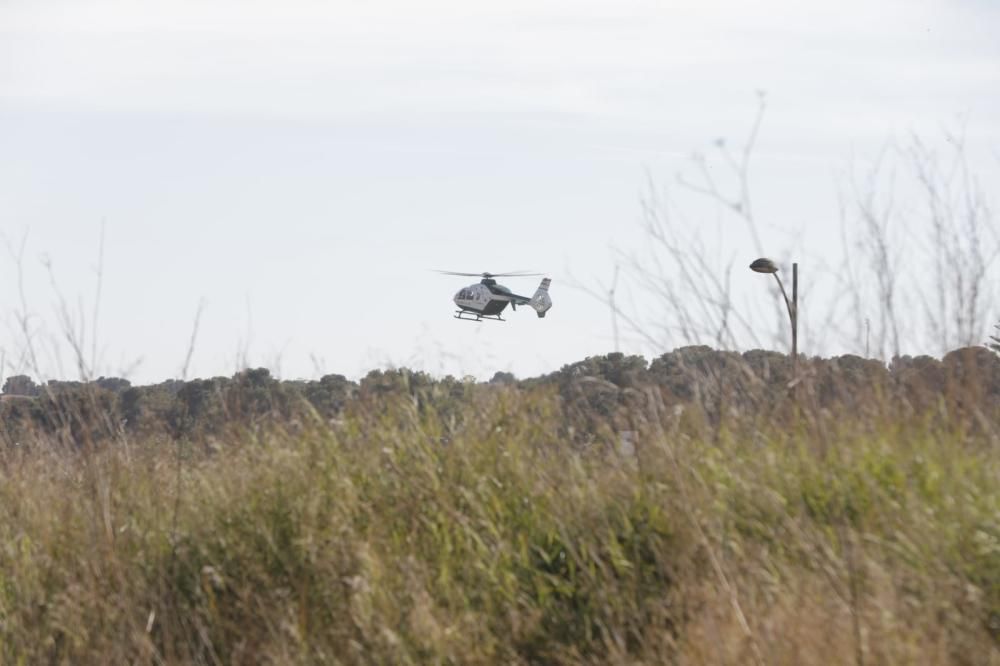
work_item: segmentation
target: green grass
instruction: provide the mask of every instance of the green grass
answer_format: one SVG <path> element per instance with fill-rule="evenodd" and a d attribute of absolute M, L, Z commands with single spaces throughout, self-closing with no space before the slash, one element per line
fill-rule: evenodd
<path fill-rule="evenodd" d="M 49 453 L 42 446 L 5 452 L 0 465 L 0 661 L 5 664 L 64 663 L 557 663 L 1000 664 L 1000 464 L 995 443 L 946 420 L 850 418 L 845 414 L 765 425 L 736 417 L 716 428 L 689 414 L 632 408 L 640 429 L 634 455 L 621 455 L 613 442 L 571 443 L 563 433 L 560 401 L 551 394 L 510 389 L 475 403 L 474 416 L 456 424 L 454 411 L 407 399 L 353 405 L 338 424 L 296 423 L 214 443 L 182 442 L 180 464 L 172 441 L 121 442 L 89 454 Z"/>

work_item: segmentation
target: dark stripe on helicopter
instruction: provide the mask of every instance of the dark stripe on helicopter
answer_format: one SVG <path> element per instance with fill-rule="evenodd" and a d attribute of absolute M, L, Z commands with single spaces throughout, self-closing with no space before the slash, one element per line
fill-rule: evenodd
<path fill-rule="evenodd" d="M 482 310 L 482 314 L 487 315 L 498 315 L 504 310 L 507 304 L 507 301 L 499 300 L 492 300 L 487 303 L 486 307 Z"/>
<path fill-rule="evenodd" d="M 505 287 L 495 284 L 489 284 L 484 281 L 483 282 L 492 294 L 509 297 L 511 302 L 526 303 L 530 302 L 530 298 L 515 294 Z"/>
<path fill-rule="evenodd" d="M 467 306 L 460 306 L 461 310 L 475 314 L 484 315 L 499 315 L 506 307 L 509 301 L 499 300 L 490 300 L 482 310 Z"/>

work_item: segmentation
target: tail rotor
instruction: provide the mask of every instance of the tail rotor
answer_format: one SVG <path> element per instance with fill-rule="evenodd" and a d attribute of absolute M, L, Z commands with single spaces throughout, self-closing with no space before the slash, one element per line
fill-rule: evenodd
<path fill-rule="evenodd" d="M 529 304 L 536 312 L 539 318 L 543 318 L 552 306 L 552 301 L 548 291 L 551 282 L 550 278 L 544 278 L 533 296 Z"/>

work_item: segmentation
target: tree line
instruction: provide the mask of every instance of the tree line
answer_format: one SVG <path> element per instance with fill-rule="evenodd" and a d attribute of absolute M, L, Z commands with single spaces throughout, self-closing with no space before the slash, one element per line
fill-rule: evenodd
<path fill-rule="evenodd" d="M 848 355 L 831 358 L 800 358 L 798 375 L 793 377 L 790 357 L 774 351 L 753 350 L 742 353 L 715 350 L 705 346 L 687 346 L 647 361 L 644 357 L 614 353 L 586 358 L 547 375 L 519 380 L 508 372 L 498 372 L 487 382 L 451 377 L 436 378 L 426 373 L 407 369 L 373 370 L 356 382 L 334 373 L 315 380 L 278 380 L 265 368 L 247 369 L 232 376 L 135 386 L 123 378 L 103 377 L 88 382 L 51 380 L 40 385 L 26 375 L 9 376 L 3 384 L 0 406 L 0 435 L 5 445 L 21 445 L 45 436 L 71 447 L 88 447 L 116 437 L 206 440 L 241 430 L 278 426 L 291 429 L 309 424 L 335 425 L 348 409 L 387 413 L 401 408 L 424 409 L 431 406 L 457 427 L 478 400 L 495 399 L 505 391 L 556 393 L 561 412 L 547 417 L 559 419 L 567 437 L 584 444 L 636 429 L 653 400 L 661 407 L 677 408 L 716 424 L 732 417 L 776 418 L 804 408 L 812 412 L 841 406 L 857 412 L 891 409 L 903 417 L 945 408 L 993 418 L 1000 407 L 1000 355 L 985 347 L 965 347 L 939 358 L 898 356 L 889 363 Z"/>

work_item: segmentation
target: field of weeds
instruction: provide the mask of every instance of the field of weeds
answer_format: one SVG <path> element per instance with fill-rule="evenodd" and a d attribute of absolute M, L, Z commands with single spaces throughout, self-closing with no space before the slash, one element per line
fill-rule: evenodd
<path fill-rule="evenodd" d="M 613 412 L 584 442 L 567 428 L 570 401 L 551 384 L 475 386 L 459 399 L 439 386 L 353 398 L 334 420 L 304 408 L 295 417 L 232 430 L 212 438 L 124 435 L 70 452 L 41 438 L 5 445 L 0 464 L 0 658 L 3 663 L 281 663 L 904 664 L 1000 664 L 1000 469 L 993 413 L 969 412 L 942 399 L 927 409 L 903 409 L 891 399 L 811 408 L 807 389 L 764 419 L 756 409 L 709 410 L 696 401 L 671 400 L 655 388 L 628 387 Z"/>

